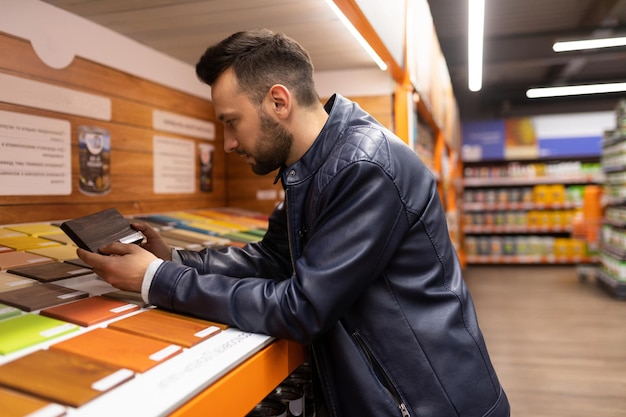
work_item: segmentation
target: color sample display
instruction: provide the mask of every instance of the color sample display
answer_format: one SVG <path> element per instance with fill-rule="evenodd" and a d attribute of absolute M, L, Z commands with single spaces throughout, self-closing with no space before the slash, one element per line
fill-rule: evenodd
<path fill-rule="evenodd" d="M 0 404 L 2 404 L 2 417 L 9 417 L 39 416 L 43 417 L 60 417 L 66 414 L 66 408 L 60 405 L 11 390 L 0 388 Z"/>
<path fill-rule="evenodd" d="M 14 307 L 2 304 L 0 304 L 0 320 L 20 315 L 22 312 L 18 309 Z"/>
<path fill-rule="evenodd" d="M 77 247 L 73 245 L 69 245 L 61 244 L 61 245 L 36 249 L 30 249 L 26 252 L 32 253 L 36 255 L 48 257 L 61 262 L 68 259 L 72 259 L 77 257 L 76 251 Z"/>
<path fill-rule="evenodd" d="M 125 382 L 134 377 L 134 373 L 127 369 L 112 366 L 77 355 L 71 354 L 58 350 L 49 350 L 40 350 L 17 359 L 0 366 L 0 385 L 73 407 L 78 407 Z"/>
<path fill-rule="evenodd" d="M 88 332 L 50 346 L 50 349 L 57 349 L 94 359 L 111 365 L 130 369 L 136 372 L 142 373 L 183 351 L 180 346 L 159 340 L 107 328 L 98 328 Z"/>
<path fill-rule="evenodd" d="M 77 324 L 84 327 L 90 326 L 125 315 L 131 312 L 140 309 L 138 305 L 99 296 L 95 296 L 61 305 L 45 309 L 40 312 L 42 315 Z"/>
<path fill-rule="evenodd" d="M 136 334 L 150 337 L 168 342 L 177 344 L 184 347 L 191 347 L 219 333 L 224 326 L 216 323 L 186 317 L 186 316 L 170 314 L 156 310 L 148 310 L 112 323 L 108 326 L 111 328 Z"/>
<path fill-rule="evenodd" d="M 38 263 L 48 263 L 55 262 L 50 258 L 41 256 L 21 251 L 14 251 L 8 252 L 0 253 L 0 270 L 6 270 L 10 268 L 15 267 L 35 264 Z"/>
<path fill-rule="evenodd" d="M 23 277 L 3 271 L 0 271 L 0 292 L 10 291 L 16 289 L 36 284 L 38 283 L 35 280 Z"/>
<path fill-rule="evenodd" d="M 7 272 L 34 279 L 41 282 L 49 282 L 93 273 L 91 269 L 81 267 L 65 263 L 57 262 L 52 263 L 38 264 L 11 268 Z"/>
<path fill-rule="evenodd" d="M 88 297 L 89 293 L 82 291 L 72 289 L 49 283 L 42 283 L 25 287 L 10 291 L 0 292 L 0 302 L 19 308 L 25 311 L 33 311 L 69 302 Z"/>
<path fill-rule="evenodd" d="M 59 320 L 42 316 L 37 314 L 27 313 L 0 321 L 0 354 L 6 354 L 70 333 L 78 330 L 79 326 Z"/>
<path fill-rule="evenodd" d="M 18 251 L 33 249 L 38 249 L 60 245 L 60 243 L 50 240 L 33 236 L 26 235 L 24 236 L 18 236 L 0 237 L 0 244 Z"/>

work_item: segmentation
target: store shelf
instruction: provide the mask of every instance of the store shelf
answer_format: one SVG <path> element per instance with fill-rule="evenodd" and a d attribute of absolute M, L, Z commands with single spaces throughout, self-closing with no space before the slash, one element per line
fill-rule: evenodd
<path fill-rule="evenodd" d="M 626 100 L 621 100 L 616 109 L 616 130 L 605 132 L 602 150 L 601 164 L 605 179 L 603 190 L 604 194 L 603 200 L 604 210 L 602 222 L 602 230 L 600 242 L 600 266 L 597 276 L 598 283 L 610 293 L 619 298 L 626 298 L 626 275 L 625 271 L 626 261 L 626 155 Z"/>
<path fill-rule="evenodd" d="M 571 233 L 572 229 L 571 226 L 566 227 L 552 226 L 545 226 L 547 227 L 539 226 L 535 227 L 529 226 L 516 226 L 512 225 L 494 226 L 489 226 L 481 225 L 483 226 L 466 225 L 464 229 L 466 234 L 556 234 Z"/>
<path fill-rule="evenodd" d="M 500 178 L 464 178 L 464 185 L 466 188 L 473 187 L 491 187 L 514 186 L 529 186 L 541 184 L 563 184 L 567 185 L 582 184 L 596 184 L 602 182 L 602 178 L 597 176 L 577 176 L 573 177 L 540 177 L 518 178 L 508 178 L 504 177 Z"/>
<path fill-rule="evenodd" d="M 464 203 L 463 208 L 465 212 L 480 211 L 499 211 L 522 210 L 546 210 L 569 209 L 582 208 L 582 202 L 545 203 L 523 202 L 513 202 L 501 203 L 497 202 L 495 203 Z"/>
<path fill-rule="evenodd" d="M 603 287 L 610 293 L 618 298 L 622 299 L 626 299 L 626 282 L 619 281 L 605 272 L 600 270 L 596 276 L 598 283 Z"/>
<path fill-rule="evenodd" d="M 518 264 L 522 265 L 531 264 L 549 265 L 578 264 L 595 263 L 597 260 L 593 257 L 569 257 L 547 256 L 525 255 L 485 255 L 469 256 L 468 254 L 467 259 L 468 263 L 477 264 Z"/>

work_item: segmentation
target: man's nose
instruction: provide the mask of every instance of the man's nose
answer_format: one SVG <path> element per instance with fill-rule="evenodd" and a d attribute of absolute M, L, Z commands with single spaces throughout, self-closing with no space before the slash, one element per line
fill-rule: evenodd
<path fill-rule="evenodd" d="M 231 153 L 237 149 L 238 145 L 238 143 L 236 139 L 232 133 L 227 133 L 225 130 L 224 135 L 224 151 L 227 153 Z"/>

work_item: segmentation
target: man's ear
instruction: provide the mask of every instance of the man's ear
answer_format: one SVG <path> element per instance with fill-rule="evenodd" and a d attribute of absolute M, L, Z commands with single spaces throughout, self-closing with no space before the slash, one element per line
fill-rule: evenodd
<path fill-rule="evenodd" d="M 271 101 L 272 110 L 278 117 L 282 119 L 286 119 L 291 112 L 292 106 L 292 97 L 290 92 L 288 88 L 281 84 L 274 84 L 270 89 L 268 94 Z"/>

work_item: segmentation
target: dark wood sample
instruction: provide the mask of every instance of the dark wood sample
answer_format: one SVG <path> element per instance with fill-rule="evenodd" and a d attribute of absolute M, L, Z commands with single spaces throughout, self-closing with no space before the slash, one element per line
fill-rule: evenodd
<path fill-rule="evenodd" d="M 129 222 L 116 208 L 111 208 L 96 213 L 66 221 L 61 224 L 61 228 L 74 242 L 78 246 L 86 250 L 97 253 L 99 248 L 109 243 L 115 242 L 130 243 L 140 243 L 143 239 L 143 235 L 131 227 Z"/>
<path fill-rule="evenodd" d="M 34 279 L 41 282 L 49 282 L 94 273 L 91 269 L 81 267 L 67 263 L 61 262 L 52 262 L 54 263 L 36 264 L 10 268 L 7 272 Z"/>
<path fill-rule="evenodd" d="M 69 302 L 88 297 L 88 293 L 84 291 L 71 289 L 50 283 L 41 283 L 9 291 L 0 292 L 0 302 L 9 305 L 19 308 L 25 311 L 33 311 Z"/>

